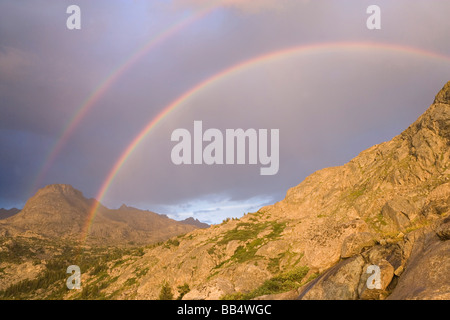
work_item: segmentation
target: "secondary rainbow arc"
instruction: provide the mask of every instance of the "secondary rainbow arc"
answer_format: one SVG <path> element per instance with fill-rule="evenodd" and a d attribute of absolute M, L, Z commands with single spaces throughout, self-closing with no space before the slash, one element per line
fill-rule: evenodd
<path fill-rule="evenodd" d="M 218 6 L 209 6 L 204 8 L 200 11 L 193 15 L 186 17 L 153 37 L 136 51 L 121 64 L 107 75 L 104 79 L 80 105 L 63 128 L 58 139 L 45 158 L 43 165 L 33 182 L 31 188 L 33 193 L 38 188 L 54 162 L 67 142 L 81 122 L 86 116 L 91 108 L 99 101 L 117 80 L 153 49 L 163 42 L 195 22 L 200 20 L 207 15 L 215 10 Z"/>

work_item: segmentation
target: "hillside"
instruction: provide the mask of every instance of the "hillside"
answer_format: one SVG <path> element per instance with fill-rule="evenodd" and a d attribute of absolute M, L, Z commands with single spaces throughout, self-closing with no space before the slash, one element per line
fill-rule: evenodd
<path fill-rule="evenodd" d="M 349 299 L 420 298 L 450 298 L 450 282 L 447 270 L 450 265 L 449 219 L 450 197 L 450 81 L 438 94 L 434 102 L 421 117 L 402 133 L 391 140 L 369 148 L 343 166 L 328 168 L 316 172 L 288 191 L 284 200 L 238 219 L 233 219 L 205 230 L 197 230 L 160 245 L 145 249 L 143 256 L 123 259 L 119 267 L 109 266 L 102 294 L 106 297 L 118 299 L 157 299 L 163 283 L 175 292 L 181 288 L 190 288 L 184 299 L 255 298 Z M 376 264 L 381 268 L 382 289 L 368 290 L 365 286 L 367 266 Z"/>

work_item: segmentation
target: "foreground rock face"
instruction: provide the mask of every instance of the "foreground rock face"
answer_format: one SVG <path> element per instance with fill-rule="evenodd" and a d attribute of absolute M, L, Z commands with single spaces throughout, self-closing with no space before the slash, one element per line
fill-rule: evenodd
<path fill-rule="evenodd" d="M 388 299 L 450 299 L 450 277 L 449 273 L 450 261 L 450 240 L 439 238 L 437 233 L 433 231 L 419 230 L 410 236 L 413 238 L 418 238 L 414 241 L 414 245 L 404 273 L 400 278 L 397 285 Z M 448 228 L 450 218 L 447 218 L 447 223 L 440 225 Z"/>
<path fill-rule="evenodd" d="M 322 276 L 305 288 L 298 298 L 300 299 L 311 300 L 328 300 L 332 299 L 347 300 L 354 300 L 358 298 L 358 294 L 357 289 L 364 264 L 364 260 L 360 255 L 344 260 L 340 262 L 335 266 L 326 271 Z"/>
<path fill-rule="evenodd" d="M 407 237 L 395 243 L 374 246 L 362 253 L 341 261 L 318 278 L 303 288 L 298 298 L 306 300 L 311 299 L 318 299 L 322 300 L 331 299 L 361 299 L 365 300 L 394 299 L 450 299 L 450 278 L 448 274 L 450 263 L 450 242 L 438 237 L 438 232 L 448 225 L 450 217 L 436 222 L 431 226 L 425 227 L 412 232 Z M 379 266 L 380 274 L 379 281 L 381 285 L 377 288 L 369 287 L 368 282 L 373 274 L 369 266 Z"/>

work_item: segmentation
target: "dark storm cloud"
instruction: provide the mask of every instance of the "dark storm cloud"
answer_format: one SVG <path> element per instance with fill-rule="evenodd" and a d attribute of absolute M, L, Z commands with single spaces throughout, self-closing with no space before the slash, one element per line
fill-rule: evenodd
<path fill-rule="evenodd" d="M 371 50 L 332 50 L 269 62 L 233 75 L 218 82 L 194 96 L 160 123 L 141 143 L 118 173 L 103 201 L 112 208 L 123 203 L 180 217 L 195 216 L 211 222 L 219 221 L 226 216 L 236 216 L 283 198 L 287 189 L 299 183 L 309 174 L 324 167 L 343 164 L 371 145 L 390 139 L 414 121 L 431 103 L 434 95 L 449 78 L 450 62 L 406 53 Z M 117 159 L 132 140 L 159 111 L 198 83 L 231 66 L 261 54 L 304 44 L 345 41 L 350 42 L 368 41 L 400 44 L 450 55 L 448 1 L 376 1 L 382 10 L 382 30 L 367 31 L 365 10 L 371 1 L 313 1 L 275 0 L 253 1 L 225 0 L 214 2 L 222 6 L 168 37 L 123 72 L 88 112 L 56 158 L 42 183 L 69 183 L 82 190 L 87 197 L 94 197 Z M 21 205 L 35 191 L 30 188 L 61 133 L 83 103 L 96 88 L 145 44 L 189 15 L 194 15 L 212 2 L 205 0 L 142 1 L 11 1 L 0 2 L 0 176 L 0 206 Z M 259 176 L 259 166 L 174 166 L 170 159 L 171 148 L 170 133 L 177 128 L 192 130 L 193 120 L 202 120 L 205 128 L 280 128 L 280 172 L 274 176 Z M 82 30 L 67 31 L 65 9 L 72 4 L 80 5 L 82 12 Z"/>

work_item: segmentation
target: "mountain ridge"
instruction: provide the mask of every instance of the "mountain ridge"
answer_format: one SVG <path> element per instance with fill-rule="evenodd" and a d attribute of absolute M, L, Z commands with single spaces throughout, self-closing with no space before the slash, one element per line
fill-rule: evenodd
<path fill-rule="evenodd" d="M 100 204 L 96 216 L 88 222 L 89 213 L 96 200 L 85 198 L 82 192 L 67 184 L 52 184 L 39 189 L 34 196 L 29 199 L 22 210 L 15 215 L 0 221 L 0 234 L 9 235 L 22 235 L 64 239 L 74 241 L 80 241 L 84 229 L 89 222 L 90 230 L 87 239 L 88 243 L 108 245 L 147 244 L 159 241 L 194 230 L 197 226 L 173 220 L 164 215 L 160 215 L 156 213 L 122 205 L 119 209 L 109 209 Z"/>
<path fill-rule="evenodd" d="M 15 208 L 6 209 L 4 208 L 0 208 L 0 220 L 5 219 L 16 214 L 22 210 Z"/>

